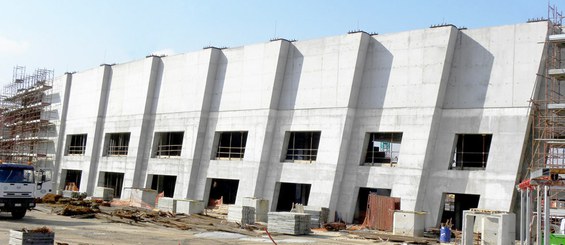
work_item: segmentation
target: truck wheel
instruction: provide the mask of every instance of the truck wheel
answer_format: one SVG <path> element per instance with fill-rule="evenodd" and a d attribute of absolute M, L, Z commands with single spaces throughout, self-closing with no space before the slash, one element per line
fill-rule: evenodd
<path fill-rule="evenodd" d="M 11 212 L 11 216 L 15 219 L 22 219 L 25 215 L 27 210 L 26 209 L 22 209 L 20 210 L 15 210 Z"/>

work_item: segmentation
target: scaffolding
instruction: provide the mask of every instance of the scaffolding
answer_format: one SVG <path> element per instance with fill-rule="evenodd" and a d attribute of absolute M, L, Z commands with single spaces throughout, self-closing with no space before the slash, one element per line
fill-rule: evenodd
<path fill-rule="evenodd" d="M 41 69 L 37 69 L 31 74 L 26 74 L 26 68 L 22 66 L 16 66 L 14 69 L 12 82 L 4 87 L 3 93 L 0 97 L 0 126 L 2 130 L 0 132 L 0 160 L 3 162 L 38 165 L 50 159 L 49 149 L 53 147 L 52 140 L 50 136 L 54 125 L 50 119 L 52 94 L 51 92 L 54 74 L 53 70 Z"/>
<path fill-rule="evenodd" d="M 560 174 L 565 174 L 565 69 L 562 59 L 562 53 L 565 49 L 565 35 L 562 30 L 562 13 L 557 10 L 556 6 L 548 5 L 548 30 L 545 45 L 543 68 L 538 77 L 539 85 L 531 101 L 532 116 L 530 157 L 528 170 L 529 176 L 517 186 L 520 193 L 520 238 L 521 244 L 550 244 L 550 240 L 559 230 L 559 224 L 565 216 L 565 206 L 561 205 L 561 200 L 565 200 L 565 179 L 560 178 Z"/>

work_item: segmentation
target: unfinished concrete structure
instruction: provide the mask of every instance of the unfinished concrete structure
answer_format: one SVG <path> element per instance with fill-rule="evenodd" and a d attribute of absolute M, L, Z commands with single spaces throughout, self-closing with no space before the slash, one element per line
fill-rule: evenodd
<path fill-rule="evenodd" d="M 151 56 L 124 64 L 107 65 L 55 78 L 52 89 L 62 100 L 54 106 L 58 112 L 55 167 L 60 190 L 68 182 L 74 182 L 80 190 L 91 193 L 96 186 L 115 188 L 117 197 L 128 198 L 131 188 L 153 188 L 169 197 L 241 203 L 244 197 L 270 199 L 270 211 L 287 210 L 295 202 L 330 209 L 330 219 L 337 218 L 349 222 L 362 220 L 367 194 L 373 192 L 401 198 L 401 210 L 427 211 L 426 226 L 435 226 L 444 219 L 451 218 L 461 227 L 463 209 L 478 208 L 510 211 L 513 207 L 514 187 L 519 177 L 528 136 L 530 108 L 529 101 L 535 91 L 548 29 L 546 21 L 513 25 L 467 30 L 460 30 L 450 25 L 399 33 L 375 35 L 359 32 L 313 40 L 290 42 L 284 39 L 227 49 L 208 48 L 198 51 L 166 57 Z"/>

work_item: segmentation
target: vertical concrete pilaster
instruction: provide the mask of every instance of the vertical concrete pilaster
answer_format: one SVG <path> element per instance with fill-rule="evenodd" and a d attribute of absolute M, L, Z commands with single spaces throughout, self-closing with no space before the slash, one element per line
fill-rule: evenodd
<path fill-rule="evenodd" d="M 108 95 L 112 77 L 112 69 L 111 65 L 103 64 L 103 80 L 100 94 L 99 99 L 100 97 L 97 114 L 94 134 L 92 138 L 93 139 L 92 148 L 92 155 L 90 159 L 89 172 L 88 171 L 87 190 L 86 188 L 88 194 L 92 194 L 94 190 L 95 186 L 97 182 L 95 179 L 97 175 L 98 164 L 100 156 L 103 138 L 103 134 L 104 122 L 108 103 Z"/>

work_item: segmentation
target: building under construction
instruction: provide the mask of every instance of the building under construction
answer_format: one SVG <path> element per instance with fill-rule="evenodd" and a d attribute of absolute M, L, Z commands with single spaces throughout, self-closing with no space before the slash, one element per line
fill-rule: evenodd
<path fill-rule="evenodd" d="M 53 166 L 52 159 L 54 155 L 53 133 L 55 132 L 55 126 L 51 121 L 51 101 L 52 95 L 50 91 L 52 87 L 53 78 L 54 74 L 52 70 L 42 69 L 38 69 L 30 74 L 26 73 L 26 68 L 18 66 L 14 68 L 13 79 L 11 83 L 5 86 L 0 102 L 0 115 L 2 131 L 0 142 L 0 160 L 3 162 L 26 164 L 32 164 L 40 167 L 45 166 Z"/>
<path fill-rule="evenodd" d="M 276 40 L 233 48 L 208 47 L 203 50 L 165 57 L 152 56 L 122 64 L 105 64 L 91 69 L 54 78 L 51 91 L 46 93 L 48 79 L 29 78 L 27 85 L 6 94 L 3 99 L 4 133 L 2 153 L 6 160 L 32 162 L 43 156 L 51 156 L 59 191 L 70 184 L 92 195 L 95 186 L 113 188 L 117 198 L 128 199 L 132 188 L 152 188 L 169 197 L 199 199 L 210 203 L 239 204 L 245 196 L 268 199 L 271 211 L 289 210 L 294 202 L 330 209 L 330 219 L 361 223 L 365 217 L 368 193 L 397 198 L 401 210 L 426 212 L 426 227 L 432 227 L 451 219 L 455 227 L 462 229 L 462 211 L 472 208 L 511 211 L 518 207 L 519 199 L 515 187 L 529 172 L 534 142 L 532 102 L 544 94 L 544 76 L 551 22 L 539 21 L 520 24 L 476 29 L 460 29 L 452 25 L 442 25 L 420 30 L 374 35 L 359 31 L 337 36 L 305 41 Z M 51 94 L 54 120 L 42 121 L 42 113 L 34 114 L 36 106 L 47 110 L 46 94 Z M 42 132 L 52 132 L 53 147 L 42 148 Z M 42 131 L 51 122 L 55 125 L 53 131 Z M 25 147 L 35 154 L 22 156 Z M 18 86 L 19 80 L 15 79 L 12 86 Z"/>

